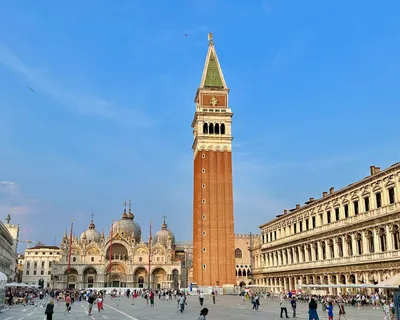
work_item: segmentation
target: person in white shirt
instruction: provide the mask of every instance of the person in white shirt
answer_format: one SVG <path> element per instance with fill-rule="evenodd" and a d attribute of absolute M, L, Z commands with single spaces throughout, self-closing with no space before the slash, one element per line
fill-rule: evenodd
<path fill-rule="evenodd" d="M 280 303 L 281 310 L 280 313 L 280 318 L 283 318 L 283 312 L 285 312 L 285 317 L 288 318 L 289 318 L 288 316 L 286 304 L 286 298 L 287 297 L 283 296 Z"/>
<path fill-rule="evenodd" d="M 204 293 L 201 291 L 199 295 L 199 298 L 200 306 L 203 306 L 204 298 Z"/>

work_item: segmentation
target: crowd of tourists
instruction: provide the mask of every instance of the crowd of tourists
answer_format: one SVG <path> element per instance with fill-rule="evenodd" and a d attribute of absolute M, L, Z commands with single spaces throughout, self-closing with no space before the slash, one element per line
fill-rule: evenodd
<path fill-rule="evenodd" d="M 318 311 L 319 305 L 322 313 L 327 313 L 328 320 L 333 320 L 334 312 L 338 314 L 338 320 L 343 318 L 346 320 L 346 308 L 350 307 L 359 309 L 363 308 L 382 309 L 384 320 L 393 320 L 396 318 L 395 311 L 395 306 L 393 296 L 391 292 L 377 292 L 367 295 L 360 293 L 355 294 L 321 295 L 313 295 L 305 293 L 298 293 L 295 295 L 290 292 L 286 294 L 261 293 L 244 290 L 239 293 L 243 302 L 250 302 L 254 311 L 259 310 L 260 302 L 261 298 L 274 300 L 279 298 L 280 312 L 280 318 L 289 318 L 288 312 L 288 308 L 292 310 L 292 317 L 296 319 L 297 302 L 302 303 L 308 303 L 308 308 L 309 320 L 319 320 Z"/>

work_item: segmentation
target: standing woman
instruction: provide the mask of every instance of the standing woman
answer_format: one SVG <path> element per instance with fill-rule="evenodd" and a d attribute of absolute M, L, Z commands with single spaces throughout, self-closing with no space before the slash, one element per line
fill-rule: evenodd
<path fill-rule="evenodd" d="M 339 310 L 339 316 L 338 320 L 341 320 L 341 316 L 342 317 L 346 320 L 347 320 L 346 316 L 344 315 L 346 314 L 344 306 L 342 299 L 341 302 L 340 300 L 338 304 Z"/>
<path fill-rule="evenodd" d="M 200 313 L 200 318 L 199 316 L 198 320 L 206 320 L 206 316 L 208 315 L 208 310 L 207 308 L 203 308 Z"/>
<path fill-rule="evenodd" d="M 97 301 L 98 311 L 100 314 L 101 310 L 105 310 L 103 308 L 103 298 L 102 294 L 99 294 L 97 298 Z"/>
<path fill-rule="evenodd" d="M 46 319 L 48 320 L 52 320 L 52 316 L 54 312 L 54 299 L 51 299 L 47 305 L 45 310 L 45 314 L 47 317 Z"/>
<path fill-rule="evenodd" d="M 317 312 L 317 307 L 318 307 L 317 303 L 314 298 L 311 298 L 310 302 L 309 303 L 309 320 L 319 320 L 319 319 Z"/>

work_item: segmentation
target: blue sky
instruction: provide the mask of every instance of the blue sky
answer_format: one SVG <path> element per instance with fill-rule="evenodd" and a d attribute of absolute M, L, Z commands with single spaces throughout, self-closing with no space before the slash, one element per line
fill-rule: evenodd
<path fill-rule="evenodd" d="M 400 26 L 398 1 L 287 1 L 283 0 L 219 1 L 215 0 L 169 1 L 4 1 L 0 2 L 0 162 L 0 213 L 3 218 L 11 210 L 14 223 L 21 225 L 21 239 L 41 240 L 49 244 L 58 243 L 73 216 L 78 234 L 87 227 L 93 209 L 97 228 L 108 230 L 112 220 L 120 218 L 125 200 L 131 199 L 135 216 L 147 238 L 149 220 L 159 229 L 164 213 L 178 240 L 189 240 L 192 236 L 192 130 L 190 126 L 195 108 L 193 99 L 200 80 L 207 50 L 207 33 L 211 31 L 230 92 L 230 106 L 233 110 L 235 225 L 237 233 L 257 232 L 257 226 L 310 197 L 319 197 L 332 186 L 337 189 L 368 175 L 370 165 L 386 167 L 400 160 L 398 120 L 400 115 Z"/>

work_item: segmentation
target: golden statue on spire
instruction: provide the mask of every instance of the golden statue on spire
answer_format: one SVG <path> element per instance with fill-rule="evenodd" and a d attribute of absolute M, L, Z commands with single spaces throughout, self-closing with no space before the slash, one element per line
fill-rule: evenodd
<path fill-rule="evenodd" d="M 211 31 L 208 35 L 208 40 L 211 44 L 213 41 L 213 35 Z"/>

